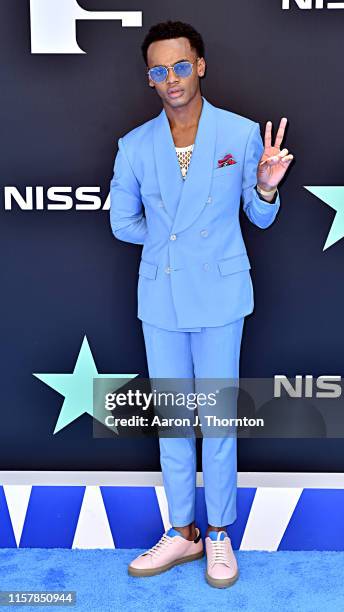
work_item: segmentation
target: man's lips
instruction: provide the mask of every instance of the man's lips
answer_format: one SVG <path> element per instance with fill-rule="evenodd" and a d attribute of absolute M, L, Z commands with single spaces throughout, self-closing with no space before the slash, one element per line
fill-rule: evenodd
<path fill-rule="evenodd" d="M 179 95 L 183 93 L 183 90 L 181 89 L 173 88 L 168 90 L 167 92 L 169 96 L 174 96 L 172 97 Z"/>

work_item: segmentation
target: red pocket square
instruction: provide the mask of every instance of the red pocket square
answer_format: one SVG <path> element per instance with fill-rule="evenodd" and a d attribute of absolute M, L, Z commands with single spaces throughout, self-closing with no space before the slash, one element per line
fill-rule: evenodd
<path fill-rule="evenodd" d="M 230 165 L 237 163 L 234 159 L 232 154 L 226 154 L 223 159 L 218 160 L 218 166 L 216 167 L 220 168 L 225 166 Z"/>

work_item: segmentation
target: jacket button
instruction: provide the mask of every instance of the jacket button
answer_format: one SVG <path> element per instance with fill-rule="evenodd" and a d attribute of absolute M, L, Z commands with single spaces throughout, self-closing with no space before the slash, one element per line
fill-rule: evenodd
<path fill-rule="evenodd" d="M 211 268 L 210 267 L 209 263 L 204 263 L 203 265 L 203 269 L 206 271 L 207 271 Z"/>
<path fill-rule="evenodd" d="M 164 202 L 161 200 L 159 200 L 158 205 L 160 207 L 164 207 Z"/>
<path fill-rule="evenodd" d="M 171 271 L 171 269 L 168 265 L 165 269 L 165 273 L 169 274 Z"/>
<path fill-rule="evenodd" d="M 177 237 L 176 234 L 171 234 L 170 236 L 170 240 L 176 240 Z"/>
<path fill-rule="evenodd" d="M 212 202 L 212 198 L 210 195 L 207 200 L 207 204 L 213 203 Z"/>
<path fill-rule="evenodd" d="M 207 237 L 208 235 L 208 231 L 205 229 L 200 232 L 200 233 L 202 237 Z"/>

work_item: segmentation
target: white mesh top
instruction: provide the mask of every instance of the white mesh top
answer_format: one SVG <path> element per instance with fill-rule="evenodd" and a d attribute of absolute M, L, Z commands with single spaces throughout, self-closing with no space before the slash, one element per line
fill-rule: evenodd
<path fill-rule="evenodd" d="M 184 147 L 175 147 L 183 179 L 187 178 L 186 177 L 187 172 L 191 159 L 192 152 L 194 147 L 194 144 Z"/>

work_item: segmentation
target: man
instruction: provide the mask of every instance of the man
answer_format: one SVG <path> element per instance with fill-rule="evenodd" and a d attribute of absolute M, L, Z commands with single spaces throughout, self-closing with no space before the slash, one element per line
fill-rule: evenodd
<path fill-rule="evenodd" d="M 110 221 L 113 233 L 120 240 L 143 245 L 138 281 L 138 317 L 142 322 L 150 378 L 238 378 L 240 348 L 244 317 L 253 311 L 253 293 L 249 262 L 239 223 L 240 197 L 250 222 L 264 229 L 273 223 L 281 204 L 277 187 L 294 157 L 285 149 L 280 150 L 287 119 L 281 119 L 274 146 L 271 142 L 272 122 L 266 123 L 264 148 L 258 123 L 229 111 L 215 107 L 201 95 L 200 80 L 205 75 L 204 43 L 198 32 L 188 24 L 170 21 L 152 26 L 141 47 L 147 68 L 149 86 L 156 89 L 164 107 L 158 116 L 132 130 L 119 140 L 111 187 Z M 127 571 L 134 576 L 151 576 L 184 562 L 200 558 L 203 554 L 203 544 L 194 520 L 196 473 L 195 437 L 159 438 L 162 473 L 168 504 L 171 527 L 154 546 L 131 562 Z M 206 504 L 209 523 L 205 540 L 207 556 L 206 580 L 214 587 L 228 587 L 238 578 L 238 567 L 226 529 L 236 518 L 236 437 L 203 437 L 202 462 Z"/>

